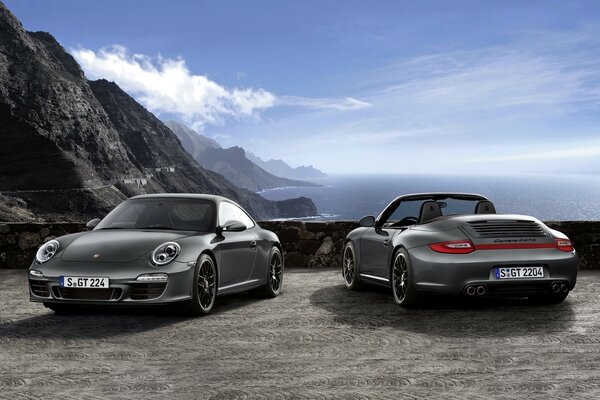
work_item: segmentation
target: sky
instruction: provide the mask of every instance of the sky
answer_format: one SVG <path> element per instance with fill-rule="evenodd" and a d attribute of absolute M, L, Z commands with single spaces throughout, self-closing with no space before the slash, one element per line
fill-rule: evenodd
<path fill-rule="evenodd" d="M 49 31 L 78 60 L 89 79 L 105 78 L 114 81 L 160 118 L 179 120 L 204 135 L 213 137 L 224 146 L 239 145 L 265 159 L 282 159 L 294 166 L 311 164 L 329 173 L 488 173 L 492 174 L 525 173 L 600 174 L 600 2 L 596 1 L 260 1 L 157 1 L 3 0 L 29 31 Z"/>

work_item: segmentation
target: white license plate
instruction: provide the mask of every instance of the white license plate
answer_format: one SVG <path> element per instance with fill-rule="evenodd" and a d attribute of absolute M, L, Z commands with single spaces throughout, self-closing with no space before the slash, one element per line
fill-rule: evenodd
<path fill-rule="evenodd" d="M 544 272 L 543 267 L 498 267 L 495 271 L 496 279 L 527 279 L 544 278 Z"/>
<path fill-rule="evenodd" d="M 61 276 L 59 279 L 59 284 L 61 287 L 82 288 L 105 289 L 109 288 L 109 278 L 105 277 L 73 277 Z"/>

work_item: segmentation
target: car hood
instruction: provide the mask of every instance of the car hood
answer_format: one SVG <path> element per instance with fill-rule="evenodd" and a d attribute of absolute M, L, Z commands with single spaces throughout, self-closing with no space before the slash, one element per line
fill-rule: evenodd
<path fill-rule="evenodd" d="M 173 241 L 196 234 L 189 232 L 179 232 L 143 230 L 100 230 L 88 232 L 74 239 L 61 254 L 61 261 L 86 262 L 129 262 L 140 258 L 148 254 L 161 244 L 169 241 Z"/>

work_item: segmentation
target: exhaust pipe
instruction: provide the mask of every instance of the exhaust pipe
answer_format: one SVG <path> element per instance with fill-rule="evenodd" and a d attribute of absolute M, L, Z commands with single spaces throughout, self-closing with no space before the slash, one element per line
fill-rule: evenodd
<path fill-rule="evenodd" d="M 477 295 L 482 296 L 486 293 L 486 288 L 483 286 L 481 285 L 477 287 L 476 291 Z"/>
<path fill-rule="evenodd" d="M 560 285 L 558 283 L 554 283 L 551 288 L 554 293 L 558 293 L 561 289 Z"/>
<path fill-rule="evenodd" d="M 466 293 L 470 296 L 472 296 L 476 294 L 476 288 L 473 286 L 468 286 L 466 290 Z"/>
<path fill-rule="evenodd" d="M 568 292 L 568 288 L 567 284 L 563 283 L 562 285 L 561 283 L 560 289 L 563 293 L 567 293 Z"/>

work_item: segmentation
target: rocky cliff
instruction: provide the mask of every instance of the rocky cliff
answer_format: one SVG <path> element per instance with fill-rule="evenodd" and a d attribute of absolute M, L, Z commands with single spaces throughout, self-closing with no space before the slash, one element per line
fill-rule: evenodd
<path fill-rule="evenodd" d="M 198 163 L 207 168 L 222 175 L 237 186 L 254 191 L 281 187 L 300 186 L 316 186 L 315 184 L 299 180 L 289 179 L 276 176 L 266 171 L 247 158 L 245 150 L 236 146 L 224 149 L 216 141 L 196 133 L 183 125 L 173 121 L 164 123 L 178 136 L 187 152 L 191 154 Z"/>
<path fill-rule="evenodd" d="M 4 144 L 0 148 L 0 221 L 55 220 L 82 220 L 101 215 L 129 196 L 142 193 L 182 191 L 220 194 L 238 201 L 257 218 L 288 217 L 317 214 L 313 202 L 304 198 L 292 200 L 293 207 L 287 208 L 285 204 L 269 201 L 247 190 L 240 189 L 218 174 L 203 169 L 186 153 L 180 142 L 168 128 L 114 84 L 106 81 L 88 82 L 78 64 L 50 34 L 41 32 L 28 33 L 4 5 L 0 2 L 0 138 Z"/>

